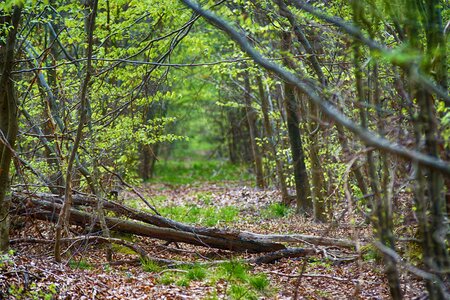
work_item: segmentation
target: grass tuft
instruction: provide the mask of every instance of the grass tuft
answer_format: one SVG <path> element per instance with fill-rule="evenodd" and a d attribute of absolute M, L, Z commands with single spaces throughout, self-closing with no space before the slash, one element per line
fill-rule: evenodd
<path fill-rule="evenodd" d="M 82 260 L 77 261 L 75 260 L 70 260 L 68 264 L 71 269 L 75 269 L 88 270 L 92 269 L 92 265 L 87 262 L 88 261 Z"/>
<path fill-rule="evenodd" d="M 141 261 L 142 269 L 147 272 L 150 272 L 154 273 L 162 271 L 163 268 L 157 263 L 151 260 L 147 260 L 141 259 Z"/>
<path fill-rule="evenodd" d="M 293 211 L 291 208 L 281 203 L 276 202 L 278 203 L 273 203 L 271 204 L 262 211 L 262 216 L 266 218 L 280 218 L 285 217 L 291 214 Z"/>
<path fill-rule="evenodd" d="M 249 284 L 254 288 L 259 291 L 263 291 L 268 287 L 270 283 L 266 275 L 264 274 L 258 274 L 260 275 L 252 276 L 249 279 Z"/>
<path fill-rule="evenodd" d="M 220 223 L 230 223 L 235 221 L 239 213 L 239 209 L 233 206 L 228 206 L 218 209 L 218 210 L 214 207 L 201 207 L 194 205 L 187 205 L 183 206 L 175 206 L 163 207 L 158 210 L 165 216 L 171 219 L 181 222 L 201 225 L 206 226 L 216 226 Z"/>
<path fill-rule="evenodd" d="M 248 277 L 247 266 L 239 262 L 234 261 L 230 261 L 224 263 L 220 265 L 220 267 L 225 274 L 225 275 L 231 279 L 235 279 L 243 281 L 247 281 Z"/>
<path fill-rule="evenodd" d="M 207 274 L 207 271 L 205 267 L 199 266 L 195 266 L 188 270 L 188 271 L 186 274 L 186 278 L 190 280 L 196 281 L 200 281 L 206 278 Z"/>

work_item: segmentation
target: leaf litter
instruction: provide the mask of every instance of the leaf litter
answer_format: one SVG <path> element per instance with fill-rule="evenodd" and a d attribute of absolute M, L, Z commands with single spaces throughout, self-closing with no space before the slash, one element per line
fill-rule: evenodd
<path fill-rule="evenodd" d="M 136 254 L 116 250 L 113 258 L 116 263 L 107 264 L 104 247 L 93 244 L 74 244 L 66 254 L 68 260 L 61 264 L 54 262 L 51 244 L 13 244 L 14 252 L 0 259 L 0 299 L 237 299 L 230 291 L 230 282 L 222 278 L 212 283 L 208 280 L 192 280 L 184 285 L 176 282 L 162 283 L 163 271 L 144 271 Z M 299 299 L 389 299 L 389 290 L 382 263 L 377 259 L 364 259 L 349 261 L 330 260 L 321 255 L 312 258 L 282 259 L 272 264 L 252 265 L 249 272 L 253 274 L 265 274 L 270 282 L 267 293 L 256 294 L 257 299 L 293 299 L 296 294 Z M 212 207 L 216 209 L 232 206 L 239 210 L 238 216 L 231 222 L 224 224 L 219 221 L 217 225 L 258 233 L 297 233 L 351 239 L 351 228 L 348 215 L 344 215 L 335 225 L 319 224 L 290 213 L 286 216 L 262 216 L 262 211 L 282 199 L 276 190 L 261 190 L 230 184 L 225 185 L 207 184 L 196 186 L 183 185 L 171 188 L 160 184 L 148 184 L 141 187 L 141 192 L 154 201 L 157 207 L 197 206 L 201 208 Z M 152 256 L 186 262 L 208 262 L 214 260 L 236 260 L 253 256 L 249 254 L 240 254 L 183 244 L 167 245 L 157 240 L 141 237 L 123 237 L 138 243 Z M 14 230 L 12 238 L 29 238 L 52 239 L 55 225 L 44 222 L 23 220 L 22 228 Z M 402 271 L 402 287 L 407 299 L 423 296 L 424 286 L 419 279 Z M 372 241 L 372 229 L 362 221 L 358 220 L 358 238 L 363 244 Z M 317 248 L 325 253 L 337 253 L 342 256 L 354 255 L 353 251 L 329 247 Z M 122 201 L 130 201 L 134 197 L 131 193 L 123 192 Z M 241 299 L 252 298 L 244 295 Z"/>

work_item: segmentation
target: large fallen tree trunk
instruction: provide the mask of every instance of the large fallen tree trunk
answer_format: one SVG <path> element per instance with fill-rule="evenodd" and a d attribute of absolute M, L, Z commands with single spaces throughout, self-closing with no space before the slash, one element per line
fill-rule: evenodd
<path fill-rule="evenodd" d="M 118 218 L 106 217 L 106 224 L 112 230 L 146 236 L 172 242 L 179 242 L 234 251 L 255 253 L 260 252 L 270 252 L 285 249 L 284 245 L 279 243 L 295 243 L 304 242 L 319 245 L 345 247 L 349 248 L 354 247 L 354 242 L 347 240 L 328 238 L 297 234 L 289 235 L 267 235 L 235 230 L 199 227 L 192 226 L 181 223 L 156 215 L 134 209 L 113 201 L 104 201 L 104 208 L 132 220 L 125 220 Z M 48 194 L 30 194 L 15 192 L 13 196 L 13 202 L 22 214 L 27 214 L 40 219 L 53 221 L 61 206 L 63 200 L 59 196 Z M 71 213 L 71 223 L 76 225 L 87 226 L 96 218 L 92 214 L 74 208 Z M 97 200 L 93 197 L 78 194 L 73 197 L 74 205 L 78 207 L 83 206 L 95 207 Z M 26 210 L 24 203 L 29 203 Z M 135 221 L 147 223 L 143 224 Z"/>
<path fill-rule="evenodd" d="M 181 242 L 201 246 L 233 251 L 254 253 L 269 252 L 285 249 L 284 245 L 277 243 L 255 241 L 244 239 L 228 239 L 201 235 L 189 232 L 172 229 L 153 226 L 134 221 L 111 217 L 105 217 L 106 225 L 112 230 L 124 233 L 134 234 L 158 239 L 171 242 Z M 53 222 L 57 222 L 57 217 L 62 205 L 57 203 L 53 203 L 43 200 L 33 199 L 29 199 L 28 204 L 33 203 L 34 207 L 29 205 L 27 206 L 17 207 L 16 212 L 22 215 L 27 215 L 39 219 Z M 93 223 L 97 228 L 101 228 L 98 218 L 94 215 L 90 213 L 75 209 L 70 209 L 70 224 L 86 227 Z"/>

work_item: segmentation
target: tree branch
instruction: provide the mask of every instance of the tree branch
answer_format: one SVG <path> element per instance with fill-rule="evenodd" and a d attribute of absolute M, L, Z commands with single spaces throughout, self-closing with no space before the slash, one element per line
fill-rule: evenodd
<path fill-rule="evenodd" d="M 294 85 L 304 93 L 308 95 L 309 99 L 319 106 L 322 111 L 331 119 L 345 127 L 356 135 L 366 144 L 374 147 L 384 152 L 392 153 L 397 156 L 411 160 L 450 176 L 450 165 L 444 161 L 417 151 L 411 150 L 401 145 L 392 142 L 380 136 L 376 133 L 365 129 L 357 125 L 329 103 L 320 97 L 315 91 L 300 80 L 297 76 L 265 58 L 251 46 L 246 37 L 233 28 L 230 24 L 211 12 L 203 9 L 200 5 L 188 0 L 182 0 L 186 5 L 201 15 L 212 24 L 224 31 L 240 46 L 243 51 L 253 58 L 256 63 L 280 76 L 284 80 Z"/>

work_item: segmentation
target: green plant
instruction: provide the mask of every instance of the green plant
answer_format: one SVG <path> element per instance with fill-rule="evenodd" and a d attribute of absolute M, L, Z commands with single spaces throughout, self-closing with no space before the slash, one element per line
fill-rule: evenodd
<path fill-rule="evenodd" d="M 257 299 L 257 296 L 246 286 L 239 284 L 232 284 L 229 291 L 229 296 L 230 294 L 231 299 L 246 299 L 250 300 Z"/>
<path fill-rule="evenodd" d="M 211 205 L 212 203 L 213 196 L 211 192 L 199 192 L 197 195 L 197 199 L 201 201 L 206 205 Z"/>
<path fill-rule="evenodd" d="M 87 262 L 88 261 L 82 260 L 83 259 L 76 261 L 78 260 L 74 260 L 70 259 L 68 263 L 70 267 L 70 268 L 75 269 L 88 270 L 92 269 L 92 265 Z"/>
<path fill-rule="evenodd" d="M 0 268 L 1 268 L 13 262 L 12 257 L 14 255 L 14 251 L 12 250 L 10 250 L 6 253 L 0 254 Z"/>
<path fill-rule="evenodd" d="M 198 281 L 202 280 L 206 278 L 207 274 L 206 268 L 201 266 L 195 266 L 191 268 L 190 268 L 186 274 L 186 278 L 190 280 L 194 280 Z"/>
<path fill-rule="evenodd" d="M 362 256 L 364 261 L 381 261 L 382 257 L 382 255 L 379 250 L 372 245 L 370 244 L 361 247 Z"/>
<path fill-rule="evenodd" d="M 163 269 L 160 265 L 155 262 L 151 260 L 149 260 L 141 259 L 141 261 L 142 269 L 147 272 L 159 272 Z"/>
<path fill-rule="evenodd" d="M 137 253 L 128 247 L 122 246 L 123 245 L 112 244 L 112 249 L 115 253 L 128 254 L 133 255 Z"/>
<path fill-rule="evenodd" d="M 318 268 L 322 268 L 327 270 L 331 270 L 332 268 L 332 261 L 328 259 L 320 259 L 312 258 L 309 260 L 309 264 L 311 267 Z"/>
<path fill-rule="evenodd" d="M 270 283 L 266 275 L 264 274 L 257 274 L 259 275 L 251 276 L 249 278 L 249 284 L 254 288 L 259 291 L 263 291 L 268 287 Z"/>
<path fill-rule="evenodd" d="M 108 263 L 102 265 L 103 267 L 103 271 L 108 273 L 112 271 L 111 265 Z"/>
<path fill-rule="evenodd" d="M 213 291 L 214 292 L 210 292 L 205 296 L 206 297 L 202 299 L 204 300 L 218 300 L 219 298 L 217 294 L 217 292 Z"/>
<path fill-rule="evenodd" d="M 416 264 L 420 264 L 423 260 L 423 255 L 422 248 L 419 243 L 415 241 L 411 241 L 411 242 L 406 243 L 405 257 L 409 259 L 408 260 Z"/>
<path fill-rule="evenodd" d="M 200 207 L 196 205 L 187 205 L 183 206 L 177 206 L 161 207 L 159 210 L 163 215 L 167 217 L 180 222 L 191 223 L 207 226 L 217 226 L 217 224 L 221 222 L 226 223 L 230 223 L 234 221 L 239 214 L 239 209 L 233 206 L 228 206 L 221 208 L 218 210 L 214 207 Z"/>
<path fill-rule="evenodd" d="M 54 299 L 58 292 L 56 285 L 53 283 L 48 284 L 45 288 L 38 286 L 33 281 L 30 285 L 27 290 L 21 285 L 11 284 L 8 290 L 8 294 L 14 298 L 12 299 L 25 299 L 40 300 L 44 299 L 45 300 L 49 300 Z"/>
<path fill-rule="evenodd" d="M 203 160 L 187 162 L 183 161 L 170 160 L 155 164 L 155 176 L 150 182 L 160 182 L 178 185 L 179 184 L 194 184 L 200 182 L 210 181 L 211 182 L 234 181 L 244 181 L 249 180 L 253 177 L 244 167 L 235 165 L 219 160 L 215 160 L 205 161 Z M 175 156 L 184 157 L 190 156 L 189 154 L 183 153 L 175 154 Z M 185 145 L 188 147 L 195 148 L 196 146 L 191 143 Z M 174 144 L 177 145 L 183 144 L 185 142 L 179 142 Z"/>
<path fill-rule="evenodd" d="M 176 278 L 174 274 L 170 273 L 164 273 L 160 278 L 159 276 L 158 282 L 164 285 L 168 285 L 173 284 L 176 280 Z"/>
<path fill-rule="evenodd" d="M 176 285 L 185 287 L 189 286 L 192 281 L 202 281 L 207 280 L 208 285 L 214 285 L 219 281 L 226 281 L 231 285 L 227 292 L 228 296 L 232 299 L 257 299 L 260 294 L 267 297 L 268 293 L 269 280 L 265 274 L 257 274 L 253 275 L 249 274 L 249 266 L 241 262 L 232 260 L 213 267 L 209 267 L 202 265 L 193 265 L 183 266 L 178 269 L 166 269 L 161 272 L 158 282 L 161 284 L 167 285 L 175 283 Z M 217 299 L 217 293 L 213 292 L 203 299 Z"/>
<path fill-rule="evenodd" d="M 278 218 L 285 217 L 292 213 L 292 209 L 289 207 L 281 203 L 276 202 L 271 204 L 262 211 L 262 216 L 268 218 Z"/>
<path fill-rule="evenodd" d="M 190 283 L 191 280 L 187 279 L 189 278 L 184 277 L 180 278 L 177 282 L 176 280 L 176 285 L 184 287 L 189 287 Z"/>
<path fill-rule="evenodd" d="M 248 267 L 240 262 L 233 261 L 229 261 L 224 263 L 220 265 L 222 272 L 224 272 L 225 276 L 229 278 L 230 279 L 245 281 L 247 281 L 248 277 L 248 273 L 247 271 Z"/>

